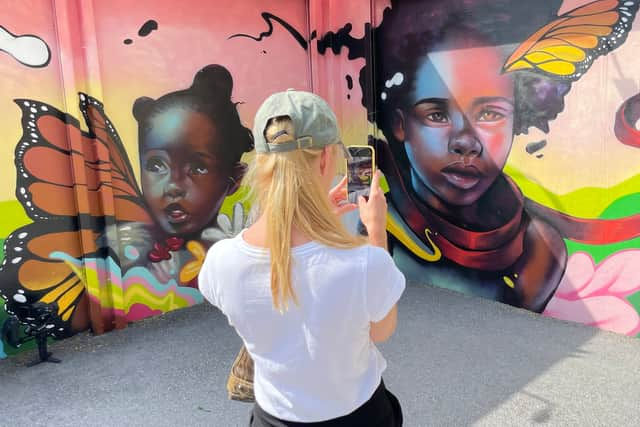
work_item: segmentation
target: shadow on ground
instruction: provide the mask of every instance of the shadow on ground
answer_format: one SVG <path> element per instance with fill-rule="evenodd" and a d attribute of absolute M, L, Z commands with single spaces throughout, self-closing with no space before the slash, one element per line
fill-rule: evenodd
<path fill-rule="evenodd" d="M 426 286 L 409 284 L 400 304 L 398 332 L 382 349 L 390 364 L 384 379 L 403 404 L 406 426 L 420 426 L 623 425 L 640 426 L 640 341 L 582 326 L 553 320 L 497 303 Z M 85 334 L 54 344 L 51 348 L 64 363 L 24 367 L 35 354 L 22 354 L 0 362 L 0 425 L 23 426 L 111 425 L 116 426 L 152 425 L 157 426 L 247 426 L 250 405 L 227 400 L 224 387 L 228 370 L 241 342 L 221 314 L 209 305 L 202 305 L 133 324 L 127 329 L 96 337 Z"/>

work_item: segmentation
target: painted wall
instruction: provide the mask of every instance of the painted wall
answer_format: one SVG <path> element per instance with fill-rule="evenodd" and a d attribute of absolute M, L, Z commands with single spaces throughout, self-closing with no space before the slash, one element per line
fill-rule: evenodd
<path fill-rule="evenodd" d="M 0 75 L 5 85 L 1 96 L 0 191 L 0 238 L 3 242 L 0 293 L 6 304 L 0 311 L 0 325 L 17 318 L 24 325 L 46 328 L 59 339 L 90 328 L 98 334 L 140 319 L 202 302 L 195 279 L 207 248 L 219 239 L 236 234 L 245 223 L 248 208 L 240 182 L 253 146 L 248 132 L 256 109 L 268 94 L 291 87 L 316 91 L 335 108 L 346 144 L 373 144 L 387 181 L 390 210 L 388 228 L 394 258 L 408 278 L 493 299 L 555 317 L 581 322 L 632 336 L 640 333 L 640 282 L 636 270 L 640 260 L 640 139 L 638 128 L 640 113 L 640 31 L 635 23 L 638 0 L 462 1 L 242 1 L 224 5 L 194 0 L 182 5 L 168 1 L 82 2 L 78 1 L 28 2 L 0 8 Z M 0 344 L 0 358 L 18 350 L 6 340 Z M 53 311 L 48 319 L 37 318 L 41 308 Z"/>

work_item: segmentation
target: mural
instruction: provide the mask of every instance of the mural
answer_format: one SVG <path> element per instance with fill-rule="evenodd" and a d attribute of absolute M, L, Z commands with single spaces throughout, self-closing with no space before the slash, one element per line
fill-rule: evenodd
<path fill-rule="evenodd" d="M 640 254 L 640 130 L 640 101 L 638 0 L 491 0 L 336 2 L 326 0 L 261 2 L 249 0 L 223 6 L 194 0 L 187 9 L 168 1 L 131 3 L 121 0 L 106 5 L 80 2 L 20 3 L 0 15 L 0 74 L 8 86 L 0 100 L 2 132 L 0 178 L 8 184 L 0 189 L 0 259 L 0 327 L 0 358 L 15 353 L 26 328 L 46 329 L 51 337 L 63 338 L 88 329 L 101 333 L 136 320 L 202 302 L 195 280 L 208 246 L 245 227 L 248 210 L 241 181 L 252 150 L 251 121 L 256 108 L 268 94 L 291 87 L 316 91 L 335 108 L 347 145 L 368 143 L 376 147 L 378 165 L 385 174 L 389 205 L 388 230 L 393 257 L 409 279 L 491 299 L 563 319 L 581 322 L 632 336 L 640 334 L 640 281 L 636 272 Z"/>
<path fill-rule="evenodd" d="M 500 301 L 562 319 L 573 320 L 630 335 L 640 333 L 640 286 L 629 274 L 639 253 L 640 215 L 631 201 L 637 201 L 638 139 L 638 77 L 633 75 L 639 36 L 632 29 L 639 4 L 628 0 L 515 2 L 475 0 L 433 1 L 375 1 L 360 27 L 340 20 L 340 16 L 363 17 L 356 10 L 338 11 L 312 2 L 310 18 L 318 42 L 310 50 L 314 70 L 346 70 L 347 90 L 346 103 L 323 73 L 314 75 L 314 90 L 345 105 L 352 98 L 353 74 L 358 74 L 369 131 L 369 142 L 378 152 L 377 159 L 387 181 L 389 206 L 388 229 L 393 257 L 409 279 Z M 608 107 L 589 101 L 596 92 Z M 597 175 L 580 173 L 585 167 L 597 170 Z M 613 69 L 617 78 L 606 80 Z"/>
<path fill-rule="evenodd" d="M 70 28 L 91 28 L 83 36 L 76 33 L 29 35 L 38 29 L 26 6 L 12 17 L 13 26 L 29 28 L 8 33 L 2 44 L 6 69 L 39 68 L 54 75 L 48 88 L 62 90 L 61 96 L 48 96 L 39 85 L 13 81 L 14 89 L 2 102 L 7 110 L 17 109 L 19 115 L 6 127 L 18 129 L 18 137 L 3 144 L 12 147 L 15 196 L 3 195 L 5 212 L 13 217 L 4 226 L 0 287 L 3 309 L 0 316 L 3 342 L 1 357 L 14 353 L 27 336 L 44 329 L 50 337 L 64 338 L 89 328 L 98 333 L 125 326 L 129 322 L 203 302 L 195 281 L 208 246 L 220 239 L 235 235 L 245 224 L 248 206 L 242 201 L 246 190 L 240 186 L 247 164 L 240 158 L 253 149 L 253 138 L 239 110 L 249 118 L 267 94 L 293 86 L 308 89 L 306 53 L 294 51 L 264 75 L 273 85 L 255 81 L 248 59 L 267 55 L 267 50 L 253 46 L 230 59 L 234 50 L 248 43 L 240 38 L 231 41 L 230 25 L 221 22 L 216 31 L 209 31 L 211 21 L 189 24 L 202 16 L 221 21 L 220 6 L 200 5 L 201 15 L 192 10 L 193 16 L 176 15 L 175 5 L 165 10 L 156 4 L 141 4 L 133 9 L 124 2 L 106 13 L 79 3 L 55 5 L 40 18 L 53 28 L 56 19 L 70 19 Z M 297 26 L 304 21 L 306 10 L 299 2 L 291 1 L 277 4 L 273 9 Z M 165 60 L 176 54 L 186 38 L 193 48 L 171 67 Z M 114 33 L 107 20 L 115 15 L 127 22 L 122 34 Z M 239 14 L 255 9 L 253 2 L 245 2 L 234 9 Z M 272 36 L 274 46 L 287 45 L 291 38 Z M 240 90 L 232 70 L 246 83 Z M 194 28 L 206 28 L 203 34 L 186 34 Z M 94 52 L 83 52 L 82 46 L 93 46 Z M 212 62 L 217 58 L 226 60 L 224 65 Z M 243 28 L 253 29 L 250 18 Z M 264 22 L 256 18 L 256 29 Z"/>
<path fill-rule="evenodd" d="M 561 318 L 595 324 L 632 335 L 640 333 L 637 311 L 625 297 L 639 290 L 637 281 L 622 278 L 620 269 L 630 268 L 637 251 L 613 253 L 595 272 L 588 252 L 569 253 L 564 240 L 599 245 L 628 241 L 640 235 L 640 216 L 635 212 L 624 218 L 608 221 L 578 218 L 529 198 L 505 169 L 516 135 L 527 135 L 531 129 L 548 134 L 551 122 L 565 111 L 565 97 L 598 59 L 620 47 L 627 39 L 639 2 L 623 1 L 595 1 L 558 14 L 562 2 L 549 1 L 524 3 L 509 1 L 464 1 L 428 2 L 394 1 L 374 31 L 375 69 L 363 68 L 360 79 L 372 96 L 368 105 L 383 136 L 373 142 L 379 152 L 380 165 L 389 183 L 390 212 L 388 226 L 393 242 L 394 259 L 409 277 Z M 621 112 L 616 119 L 633 135 L 636 118 L 631 121 Z M 538 152 L 548 143 L 544 139 L 524 147 L 530 153 Z M 596 279 L 598 271 L 609 280 L 606 284 Z M 626 134 L 620 141 L 631 146 L 635 145 Z"/>

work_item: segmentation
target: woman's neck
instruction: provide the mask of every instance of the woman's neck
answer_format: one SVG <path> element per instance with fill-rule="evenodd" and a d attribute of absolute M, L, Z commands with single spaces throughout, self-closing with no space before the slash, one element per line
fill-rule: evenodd
<path fill-rule="evenodd" d="M 265 214 L 262 214 L 245 232 L 243 235 L 245 241 L 250 244 L 259 247 L 268 247 L 267 240 L 267 218 Z M 300 231 L 293 225 L 291 233 L 291 246 L 295 247 L 312 241 Z"/>

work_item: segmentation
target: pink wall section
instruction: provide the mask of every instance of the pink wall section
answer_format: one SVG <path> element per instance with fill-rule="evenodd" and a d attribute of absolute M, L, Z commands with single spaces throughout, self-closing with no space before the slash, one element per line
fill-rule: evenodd
<path fill-rule="evenodd" d="M 0 261 L 0 322 L 23 332 L 34 306 L 43 305 L 53 310 L 52 334 L 61 339 L 89 328 L 98 334 L 143 318 L 202 302 L 195 277 L 208 247 L 219 239 L 237 234 L 248 212 L 245 187 L 217 187 L 254 156 L 241 136 L 243 127 L 251 129 L 256 109 L 269 94 L 289 88 L 313 91 L 323 96 L 336 111 L 345 144 L 376 144 L 380 167 L 388 178 L 390 210 L 388 226 L 395 260 L 411 281 L 444 287 L 633 336 L 640 332 L 640 282 L 635 279 L 640 255 L 640 140 L 637 121 L 640 117 L 638 0 L 547 0 L 540 2 L 465 0 L 440 1 L 392 0 L 239 0 L 234 2 L 149 0 L 18 2 L 0 0 L 0 75 L 2 79 L 0 165 Z M 459 137 L 451 123 L 467 97 L 483 104 L 483 111 L 462 111 L 466 128 L 483 146 L 487 168 L 497 166 L 487 188 L 469 203 L 456 204 L 437 183 L 439 149 Z M 220 196 L 218 200 L 190 200 L 164 206 L 160 169 L 170 170 L 193 145 L 188 137 L 178 151 L 168 141 L 175 131 L 181 136 L 194 129 L 203 131 L 213 152 L 234 152 L 232 165 L 209 167 L 189 165 L 190 170 L 207 170 L 184 185 Z M 507 82 L 503 98 L 513 105 L 500 118 L 485 92 L 497 80 Z M 154 140 L 167 154 L 163 164 L 148 154 L 154 129 Z M 505 161 L 487 155 L 490 137 L 505 149 Z M 197 75 L 212 79 L 198 95 L 188 91 Z M 517 51 L 528 67 L 508 70 L 507 57 Z M 0 358 L 18 351 L 6 338 L 0 341 Z M 424 149 L 430 153 L 422 164 L 406 153 Z M 548 26 L 576 23 L 560 37 Z M 184 226 L 183 231 L 166 226 L 166 215 Z M 482 212 L 481 219 L 465 217 L 460 211 Z M 193 111 L 209 118 L 196 127 Z M 210 125 L 235 137 L 218 138 Z M 27 65 L 48 51 L 49 61 Z M 138 32 L 153 22 L 157 27 L 143 35 Z M 436 208 L 426 193 L 433 192 L 440 203 Z M 445 99 L 445 103 L 422 102 L 426 98 Z M 228 71 L 233 81 L 232 90 L 223 76 Z M 184 89 L 190 101 L 176 101 Z M 492 252 L 495 262 L 478 261 Z M 135 104 L 147 107 L 134 117 Z M 464 24 L 465 36 L 452 36 Z M 601 48 L 609 36 L 613 41 L 609 48 Z M 581 35 L 579 43 L 565 34 Z M 582 73 L 561 73 L 571 67 Z M 538 247 L 533 257 L 527 245 Z"/>

